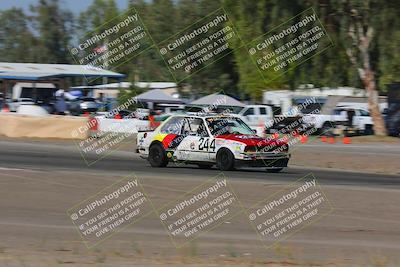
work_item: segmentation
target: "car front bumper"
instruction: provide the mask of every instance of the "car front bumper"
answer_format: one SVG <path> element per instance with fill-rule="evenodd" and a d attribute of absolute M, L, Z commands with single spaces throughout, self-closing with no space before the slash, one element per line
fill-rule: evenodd
<path fill-rule="evenodd" d="M 279 168 L 287 167 L 288 163 L 289 160 L 291 156 L 290 153 L 254 153 L 250 154 L 246 153 L 243 153 L 243 158 L 235 160 L 235 165 L 243 166 L 256 167 Z"/>

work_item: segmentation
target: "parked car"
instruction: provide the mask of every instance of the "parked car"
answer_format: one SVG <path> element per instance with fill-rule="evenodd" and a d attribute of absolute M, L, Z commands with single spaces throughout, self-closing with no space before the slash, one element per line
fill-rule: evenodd
<path fill-rule="evenodd" d="M 10 112 L 16 112 L 19 106 L 24 105 L 35 105 L 35 101 L 33 99 L 29 98 L 18 98 L 16 99 L 8 100 L 7 102 Z"/>
<path fill-rule="evenodd" d="M 83 98 L 79 98 L 80 104 L 80 108 L 82 111 L 83 112 L 95 112 L 99 109 L 99 105 L 100 105 L 98 101 L 94 98 L 88 97 L 81 97 Z"/>
<path fill-rule="evenodd" d="M 272 122 L 274 117 L 274 113 L 272 108 L 271 106 L 263 105 L 248 105 L 242 109 L 237 115 L 248 125 L 253 129 L 255 129 L 260 126 L 265 127 L 263 126 Z"/>
<path fill-rule="evenodd" d="M 71 114 L 76 116 L 82 114 L 86 112 L 97 112 L 100 106 L 100 104 L 95 98 L 87 97 L 83 97 L 79 98 L 67 101 L 68 105 L 68 109 Z"/>
<path fill-rule="evenodd" d="M 104 118 L 111 119 L 119 118 L 120 119 L 131 119 L 135 118 L 135 114 L 134 111 L 126 110 L 120 110 L 117 112 L 113 112 L 112 114 L 106 113 L 104 117 Z"/>
<path fill-rule="evenodd" d="M 349 116 L 350 112 L 355 112 L 352 121 L 352 128 L 356 129 L 357 132 L 364 134 L 373 134 L 373 122 L 369 112 L 363 109 L 357 109 L 346 107 L 338 107 L 332 110 L 332 114 L 308 114 L 304 115 L 303 120 L 308 123 L 312 124 L 320 133 L 325 133 L 338 124 L 343 124 L 348 127 L 351 127 L 348 124 Z"/>
<path fill-rule="evenodd" d="M 48 111 L 42 107 L 37 105 L 22 105 L 18 107 L 17 112 L 19 114 L 24 115 L 41 117 L 50 115 L 49 114 Z"/>
<path fill-rule="evenodd" d="M 387 111 L 385 118 L 386 127 L 388 132 L 388 135 L 396 137 L 399 137 L 400 135 L 400 104 L 396 104 L 398 105 L 391 105 L 391 106 Z"/>

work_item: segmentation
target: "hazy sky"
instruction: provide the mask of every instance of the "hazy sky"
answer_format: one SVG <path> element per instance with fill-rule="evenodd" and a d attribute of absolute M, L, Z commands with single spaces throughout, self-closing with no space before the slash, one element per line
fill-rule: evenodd
<path fill-rule="evenodd" d="M 26 10 L 29 10 L 29 5 L 34 4 L 39 1 L 37 0 L 0 0 L 0 10 L 8 9 L 12 7 L 18 7 L 22 8 Z M 86 9 L 92 2 L 92 0 L 60 0 L 60 3 L 65 7 L 76 13 L 78 13 L 81 11 Z M 120 8 L 126 8 L 128 0 L 115 0 Z"/>

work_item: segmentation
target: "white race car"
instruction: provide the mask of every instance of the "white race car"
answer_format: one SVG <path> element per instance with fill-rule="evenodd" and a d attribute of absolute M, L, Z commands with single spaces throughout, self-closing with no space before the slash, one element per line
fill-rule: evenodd
<path fill-rule="evenodd" d="M 266 139 L 255 135 L 253 130 L 239 118 L 231 116 L 211 115 L 202 115 L 198 116 L 190 115 L 176 115 L 170 117 L 165 121 L 155 130 L 151 132 L 139 132 L 137 138 L 137 152 L 144 158 L 148 160 L 151 166 L 156 167 L 165 167 L 170 161 L 175 162 L 191 164 L 196 164 L 201 168 L 211 168 L 214 164 L 221 170 L 231 170 L 239 166 L 266 167 L 269 172 L 278 172 L 287 166 L 290 156 L 287 142 L 277 139 Z"/>

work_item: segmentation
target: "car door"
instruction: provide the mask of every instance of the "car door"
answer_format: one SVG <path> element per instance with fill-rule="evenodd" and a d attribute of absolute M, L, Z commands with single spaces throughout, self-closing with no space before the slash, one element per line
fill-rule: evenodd
<path fill-rule="evenodd" d="M 201 118 L 195 118 L 187 117 L 184 122 L 181 133 L 184 137 L 182 141 L 177 148 L 176 155 L 177 160 L 193 161 L 208 161 L 209 155 L 208 155 L 210 147 L 210 139 L 205 127 L 204 122 Z"/>
<path fill-rule="evenodd" d="M 258 116 L 256 114 L 255 108 L 253 107 L 249 107 L 243 112 L 243 116 L 246 121 L 246 123 L 250 126 L 257 126 L 258 124 Z"/>
<path fill-rule="evenodd" d="M 266 108 L 268 107 L 260 107 L 259 110 L 259 117 L 261 118 L 262 122 L 266 123 L 267 122 L 269 121 L 271 117 L 268 111 L 270 111 Z"/>
<path fill-rule="evenodd" d="M 370 116 L 369 112 L 368 112 L 364 110 L 359 109 L 355 110 L 355 124 L 359 130 L 364 130 L 366 129 L 366 125 L 368 124 L 372 125 L 373 124 L 372 119 Z"/>

